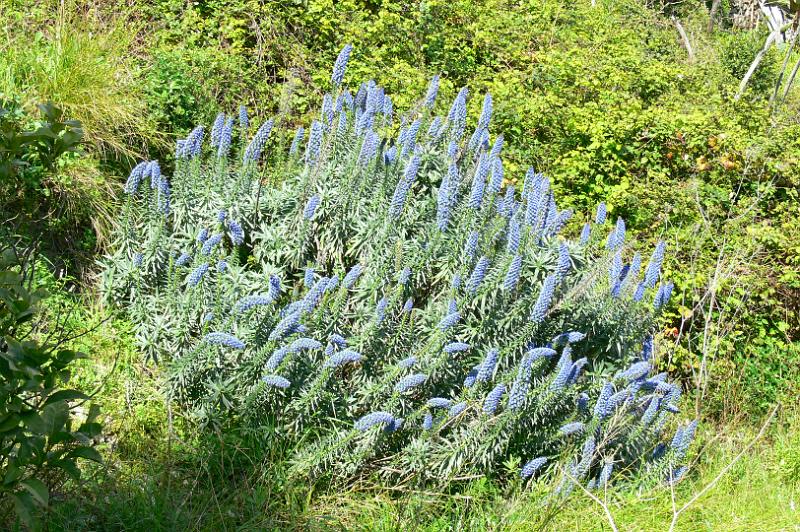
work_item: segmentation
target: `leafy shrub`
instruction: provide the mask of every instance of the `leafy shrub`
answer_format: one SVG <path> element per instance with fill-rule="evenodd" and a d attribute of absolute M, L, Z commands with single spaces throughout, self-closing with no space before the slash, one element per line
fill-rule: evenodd
<path fill-rule="evenodd" d="M 46 122 L 34 131 L 24 131 L 19 108 L 12 102 L 0 102 L 0 133 L 2 140 L 0 147 L 0 177 L 7 188 L 37 188 L 42 186 L 40 179 L 44 171 L 53 169 L 57 161 L 63 154 L 76 151 L 80 145 L 83 134 L 80 123 L 73 120 L 63 120 L 62 112 L 51 103 L 43 104 L 38 106 Z M 4 195 L 10 195 L 10 190 L 3 190 Z"/>
<path fill-rule="evenodd" d="M 172 55 L 157 51 L 153 54 L 152 63 L 152 69 L 147 78 L 146 91 L 147 100 L 151 105 L 151 114 L 162 127 L 181 131 L 192 126 L 196 122 L 198 117 L 193 116 L 202 98 L 203 85 L 193 78 L 185 62 L 179 58 Z"/>
<path fill-rule="evenodd" d="M 151 115 L 157 122 L 160 128 L 176 136 L 214 113 L 218 105 L 216 99 L 219 85 L 225 85 L 229 80 L 216 80 L 214 71 L 223 68 L 216 63 L 217 57 L 208 58 L 203 49 L 157 49 L 152 51 L 152 57 L 145 83 L 145 94 Z M 246 65 L 236 64 L 225 68 L 233 72 Z"/>
<path fill-rule="evenodd" d="M 0 260 L 0 405 L 0 496 L 10 496 L 23 523 L 33 525 L 36 507 L 47 507 L 51 488 L 59 485 L 68 477 L 78 480 L 80 473 L 76 462 L 81 458 L 100 461 L 100 455 L 92 446 L 92 440 L 100 433 L 101 427 L 96 421 L 98 409 L 91 407 L 81 423 L 77 422 L 78 406 L 75 401 L 85 402 L 89 398 L 79 391 L 64 388 L 70 377 L 70 363 L 86 355 L 62 347 L 69 334 L 59 329 L 43 331 L 35 320 L 39 303 L 46 294 L 39 290 L 29 292 L 26 265 L 19 265 L 17 254 L 11 249 L 3 249 Z M 44 342 L 37 341 L 38 336 L 45 336 Z"/>
<path fill-rule="evenodd" d="M 0 238 L 7 238 L 19 229 L 31 240 L 42 242 L 46 247 L 43 251 L 59 255 L 60 260 L 68 260 L 80 252 L 93 249 L 96 240 L 108 232 L 107 228 L 111 221 L 108 202 L 111 191 L 105 179 L 81 150 L 84 134 L 81 122 L 67 118 L 61 109 L 49 102 L 38 106 L 41 113 L 40 119 L 28 114 L 14 101 L 0 100 L 0 210 L 5 214 L 0 232 Z M 71 253 L 63 253 L 66 247 Z"/>
<path fill-rule="evenodd" d="M 797 220 L 798 130 L 791 103 L 777 112 L 756 90 L 752 97 L 733 103 L 730 98 L 765 36 L 719 29 L 711 36 L 700 38 L 699 23 L 707 14 L 704 6 L 682 6 L 680 16 L 692 38 L 697 60 L 690 63 L 670 21 L 640 1 L 622 0 L 597 6 L 577 4 L 565 11 L 560 2 L 548 1 L 509 7 L 508 2 L 432 1 L 411 10 L 401 1 L 370 5 L 285 3 L 278 6 L 254 0 L 230 0 L 213 4 L 157 0 L 135 3 L 123 16 L 114 2 L 102 4 L 86 16 L 74 7 L 52 8 L 30 0 L 21 0 L 6 10 L 20 36 L 39 48 L 52 41 L 51 20 L 73 22 L 62 35 L 86 45 L 83 57 L 94 57 L 101 43 L 107 56 L 101 66 L 116 65 L 116 74 L 102 79 L 124 82 L 116 101 L 146 103 L 137 116 L 150 115 L 149 126 L 170 133 L 208 119 L 217 106 L 271 102 L 259 111 L 306 123 L 328 78 L 327 67 L 342 40 L 359 43 L 351 67 L 359 79 L 373 77 L 397 95 L 397 105 L 409 107 L 431 73 L 443 71 L 442 94 L 450 96 L 461 84 L 492 93 L 498 100 L 492 123 L 505 134 L 504 164 L 513 184 L 525 162 L 548 174 L 562 205 L 581 212 L 604 200 L 613 216 L 623 216 L 639 246 L 664 238 L 673 252 L 666 265 L 677 294 L 664 315 L 664 328 L 684 331 L 683 318 L 704 299 L 720 251 L 715 236 L 729 233 L 731 248 L 754 250 L 732 282 L 753 288 L 747 297 L 724 298 L 718 314 L 732 331 L 718 352 L 712 375 L 738 375 L 744 362 L 757 378 L 747 384 L 716 377 L 708 384 L 729 399 L 728 388 L 759 390 L 754 395 L 772 403 L 776 393 L 792 396 L 797 364 L 773 380 L 773 354 L 797 343 L 800 326 L 797 316 Z M 82 201 L 100 179 L 84 179 L 96 174 L 71 166 L 58 198 L 76 207 L 108 209 L 108 203 Z M 679 351 L 667 356 L 681 377 L 691 378 L 707 356 L 693 334 L 681 334 Z M 9 56 L 5 86 L 29 96 L 39 77 L 27 77 L 28 49 L 11 46 Z M 771 88 L 780 59 L 771 52 L 758 70 L 754 87 Z M 126 38 L 86 43 L 70 35 L 88 27 L 103 35 L 123 25 Z M 724 401 L 726 413 L 755 405 L 742 394 L 742 401 Z M 83 79 L 86 90 L 96 84 L 79 64 L 69 80 Z M 747 213 L 736 229 L 719 222 Z M 165 148 L 149 150 L 171 167 Z M 109 103 L 91 108 L 119 112 Z M 678 265 L 695 264 L 691 273 Z M 51 58 L 49 47 L 38 54 Z"/>
<path fill-rule="evenodd" d="M 721 51 L 720 60 L 723 67 L 737 80 L 741 80 L 748 70 L 755 56 L 763 46 L 766 36 L 763 32 L 736 32 L 725 37 Z M 753 94 L 763 97 L 767 96 L 774 86 L 780 59 L 778 53 L 774 47 L 766 53 L 764 58 L 750 79 L 748 86 Z"/>
<path fill-rule="evenodd" d="M 519 192 L 507 182 L 501 157 L 502 135 L 490 142 L 491 97 L 487 93 L 474 133 L 465 137 L 468 90 L 462 89 L 445 116 L 435 116 L 438 77 L 432 81 L 425 99 L 397 120 L 389 96 L 373 82 L 363 83 L 354 97 L 341 85 L 349 47 L 334 66 L 333 92 L 325 95 L 319 120 L 284 140 L 269 119 L 256 130 L 243 107 L 236 116 L 218 115 L 206 143 L 202 126 L 178 142 L 176 171 L 169 181 L 156 161 L 142 162 L 130 175 L 113 254 L 104 260 L 103 285 L 107 300 L 127 305 L 145 355 L 166 365 L 169 391 L 202 422 L 262 427 L 294 445 L 292 473 L 348 478 L 371 471 L 406 480 L 443 482 L 469 475 L 496 472 L 501 463 L 516 463 L 524 479 L 553 463 L 567 467 L 559 493 L 571 489 L 570 477 L 603 486 L 613 471 L 645 471 L 648 479 L 680 478 L 684 470 L 671 468 L 683 459 L 696 424 L 678 430 L 669 449 L 659 442 L 669 417 L 677 411 L 680 388 L 651 373 L 653 319 L 670 296 L 671 284 L 659 279 L 665 248 L 660 242 L 647 263 L 639 253 L 628 259 L 623 219 L 618 219 L 606 235 L 605 205 L 598 207 L 595 223 L 586 223 L 577 241 L 561 234 L 573 212 L 557 208 L 548 178 L 529 169 Z M 291 147 L 261 157 L 275 136 Z M 279 175 L 281 184 L 273 189 L 264 182 Z"/>

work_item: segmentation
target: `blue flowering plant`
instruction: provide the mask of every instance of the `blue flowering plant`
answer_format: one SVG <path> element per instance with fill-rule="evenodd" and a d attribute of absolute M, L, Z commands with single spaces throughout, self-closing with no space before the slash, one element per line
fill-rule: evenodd
<path fill-rule="evenodd" d="M 512 185 L 503 166 L 503 136 L 490 133 L 493 102 L 489 94 L 479 99 L 477 122 L 468 117 L 469 91 L 462 88 L 449 106 L 439 102 L 439 77 L 435 77 L 418 105 L 397 117 L 390 96 L 372 80 L 350 92 L 345 68 L 353 50 L 348 46 L 339 54 L 318 118 L 292 132 L 268 118 L 249 138 L 251 114 L 218 115 L 207 138 L 201 125 L 178 143 L 175 172 L 168 179 L 155 161 L 137 165 L 125 187 L 126 198 L 112 252 L 103 262 L 103 288 L 109 303 L 122 306 L 136 324 L 143 354 L 164 365 L 169 393 L 200 423 L 267 427 L 292 450 L 288 465 L 291 475 L 343 480 L 370 473 L 421 484 L 451 483 L 478 475 L 504 476 L 502 464 L 517 463 L 516 482 L 560 478 L 557 493 L 568 493 L 577 480 L 594 489 L 637 479 L 679 480 L 696 424 L 682 426 L 671 439 L 665 432 L 677 424 L 681 388 L 654 371 L 653 325 L 673 286 L 660 273 L 666 246 L 658 244 L 647 263 L 626 236 L 624 220 L 609 221 L 602 203 L 584 225 L 571 210 L 558 207 L 550 179 L 531 168 Z M 281 176 L 276 186 L 265 186 L 269 176 Z"/>

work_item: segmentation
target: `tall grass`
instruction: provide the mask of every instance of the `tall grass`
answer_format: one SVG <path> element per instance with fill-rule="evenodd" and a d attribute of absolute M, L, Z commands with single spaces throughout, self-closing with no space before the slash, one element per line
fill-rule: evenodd
<path fill-rule="evenodd" d="M 141 156 L 150 147 L 164 146 L 164 136 L 156 130 L 154 121 L 149 117 L 133 55 L 134 46 L 138 31 L 122 18 L 104 20 L 62 4 L 52 22 L 41 25 L 18 21 L 7 24 L 4 35 L 0 36 L 0 93 L 20 99 L 26 107 L 32 108 L 39 102 L 52 101 L 65 110 L 66 115 L 83 123 L 88 141 L 103 157 L 115 159 Z M 8 8 L 0 7 L 0 16 Z"/>

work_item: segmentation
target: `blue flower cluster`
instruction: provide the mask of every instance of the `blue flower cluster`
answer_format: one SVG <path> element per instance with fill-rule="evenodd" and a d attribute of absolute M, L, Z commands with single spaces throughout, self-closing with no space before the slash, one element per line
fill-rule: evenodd
<path fill-rule="evenodd" d="M 174 175 L 167 180 L 156 160 L 136 164 L 125 183 L 124 227 L 113 239 L 122 243 L 118 254 L 124 278 L 112 281 L 109 295 L 124 300 L 146 348 L 169 360 L 166 383 L 188 411 L 249 424 L 269 424 L 298 456 L 293 466 L 302 474 L 358 475 L 375 471 L 377 478 L 453 479 L 465 474 L 490 474 L 509 462 L 519 464 L 522 480 L 565 472 L 591 489 L 602 489 L 640 467 L 657 478 L 680 479 L 697 424 L 681 425 L 670 441 L 663 432 L 679 411 L 680 387 L 651 372 L 658 363 L 655 318 L 673 296 L 664 242 L 657 243 L 646 264 L 627 239 L 624 219 L 607 224 L 608 208 L 603 202 L 586 218 L 557 204 L 551 180 L 532 168 L 517 176 L 517 165 L 504 160 L 505 138 L 491 126 L 496 104 L 490 94 L 475 97 L 462 87 L 448 108 L 438 100 L 447 84 L 435 75 L 420 101 L 403 115 L 374 79 L 351 87 L 345 73 L 354 50 L 349 44 L 339 52 L 322 105 L 309 126 L 283 132 L 274 118 L 258 126 L 245 107 L 216 116 L 204 147 L 205 128 L 198 126 L 179 142 Z M 271 138 L 291 140 L 287 154 L 268 152 L 284 144 Z"/>

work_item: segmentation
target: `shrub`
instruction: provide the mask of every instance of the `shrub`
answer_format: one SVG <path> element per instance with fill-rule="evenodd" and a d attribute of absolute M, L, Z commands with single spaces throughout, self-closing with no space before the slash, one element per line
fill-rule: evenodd
<path fill-rule="evenodd" d="M 524 479 L 546 471 L 565 471 L 558 493 L 569 492 L 573 479 L 601 487 L 613 477 L 676 479 L 696 425 L 680 428 L 669 448 L 659 443 L 669 418 L 678 411 L 680 388 L 651 373 L 654 320 L 673 286 L 660 278 L 665 246 L 659 243 L 649 259 L 628 253 L 623 219 L 607 224 L 604 204 L 575 240 L 562 233 L 573 212 L 558 209 L 548 178 L 530 168 L 517 191 L 503 174 L 502 136 L 489 137 L 493 100 L 486 94 L 478 122 L 467 136 L 467 88 L 461 90 L 446 114 L 436 116 L 438 78 L 433 79 L 424 100 L 396 119 L 390 97 L 373 82 L 362 83 L 354 97 L 342 84 L 349 46 L 335 63 L 331 92 L 324 97 L 318 121 L 285 137 L 272 119 L 255 128 L 243 107 L 235 116 L 219 115 L 208 136 L 200 126 L 178 143 L 176 173 L 168 180 L 154 160 L 136 166 L 125 185 L 127 195 L 112 255 L 104 259 L 103 290 L 108 300 L 127 306 L 145 356 L 164 363 L 170 393 L 201 423 L 269 430 L 292 449 L 291 474 L 345 479 L 368 473 L 419 483 L 453 481 L 473 474 L 498 474 L 501 463 L 515 464 Z"/>
<path fill-rule="evenodd" d="M 720 59 L 722 65 L 735 80 L 741 80 L 749 69 L 754 57 L 762 48 L 767 35 L 762 31 L 760 32 L 738 32 L 729 34 L 722 44 Z M 766 97 L 774 86 L 779 66 L 779 55 L 775 49 L 770 49 L 751 78 L 748 85 L 753 95 Z"/>
<path fill-rule="evenodd" d="M 44 251 L 58 255 L 59 260 L 67 261 L 82 252 L 93 249 L 97 238 L 103 238 L 112 220 L 109 207 L 110 187 L 81 149 L 84 133 L 81 123 L 67 118 L 61 109 L 49 102 L 38 106 L 42 117 L 29 116 L 15 101 L 0 100 L 0 210 L 5 214 L 0 232 L 0 239 L 8 238 L 17 230 L 23 232 L 28 239 L 43 242 Z M 63 253 L 68 248 L 72 253 Z"/>
<path fill-rule="evenodd" d="M 77 419 L 79 404 L 89 400 L 84 394 L 64 387 L 69 379 L 71 362 L 85 355 L 62 347 L 70 334 L 55 323 L 50 330 L 42 330 L 41 324 L 35 321 L 39 303 L 45 295 L 41 290 L 29 291 L 30 280 L 26 265 L 20 265 L 16 253 L 11 249 L 3 249 L 0 258 L 0 391 L 0 475 L 3 480 L 0 484 L 0 496 L 10 496 L 23 523 L 30 526 L 35 523 L 35 507 L 47 507 L 51 488 L 58 486 L 68 477 L 78 480 L 80 473 L 77 463 L 80 458 L 100 461 L 100 455 L 92 446 L 92 440 L 100 433 L 101 427 L 96 421 L 98 410 L 90 407 L 80 424 Z M 45 341 L 36 341 L 43 336 Z"/>
<path fill-rule="evenodd" d="M 77 151 L 83 136 L 81 124 L 73 120 L 63 120 L 62 111 L 50 103 L 38 106 L 44 118 L 44 125 L 33 131 L 25 131 L 21 118 L 22 112 L 14 102 L 0 101 L 0 132 L 2 139 L 0 146 L 0 176 L 3 180 L 4 188 L 1 192 L 5 196 L 11 196 L 11 189 L 22 189 L 22 195 L 29 189 L 37 189 L 42 187 L 41 179 L 43 173 L 54 168 L 57 161 L 64 154 Z"/>

